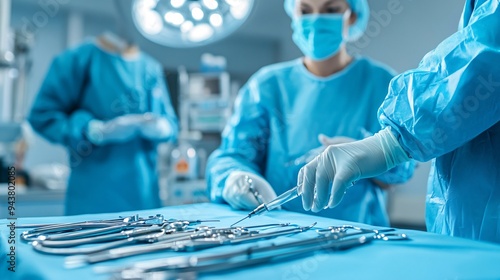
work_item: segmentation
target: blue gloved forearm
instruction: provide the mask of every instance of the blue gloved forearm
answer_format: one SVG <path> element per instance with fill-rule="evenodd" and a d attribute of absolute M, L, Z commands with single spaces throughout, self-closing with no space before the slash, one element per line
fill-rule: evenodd
<path fill-rule="evenodd" d="M 84 132 L 88 123 L 93 117 L 90 113 L 84 110 L 77 110 L 68 117 L 64 113 L 56 111 L 45 110 L 39 107 L 34 107 L 28 117 L 28 121 L 34 130 L 48 140 L 53 143 L 61 144 L 67 146 L 74 146 L 81 141 L 87 141 Z"/>

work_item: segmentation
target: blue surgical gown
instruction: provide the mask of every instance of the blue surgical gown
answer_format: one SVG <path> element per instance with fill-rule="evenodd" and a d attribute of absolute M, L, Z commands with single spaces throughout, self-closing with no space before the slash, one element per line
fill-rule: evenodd
<path fill-rule="evenodd" d="M 67 215 L 87 213 L 112 212 L 161 207 L 156 170 L 156 148 L 159 141 L 175 140 L 177 132 L 177 120 L 171 105 L 160 64 L 147 55 L 142 53 L 136 58 L 130 60 L 101 49 L 92 41 L 67 51 L 56 57 L 53 62 L 35 100 L 28 120 L 34 129 L 51 142 L 64 145 L 68 149 L 71 170 L 65 202 L 65 211 Z M 95 119 L 106 121 L 122 115 L 151 112 L 168 120 L 174 133 L 166 138 L 155 141 L 139 138 L 123 143 L 115 143 L 98 146 L 92 145 L 83 134 L 89 121 Z"/>
<path fill-rule="evenodd" d="M 379 117 L 383 126 L 391 126 L 398 136 L 403 147 L 414 159 L 425 161 L 435 158 L 431 170 L 426 201 L 426 222 L 428 231 L 449 235 L 500 243 L 500 12 L 498 0 L 467 1 L 462 20 L 460 30 L 444 41 L 434 50 L 425 56 L 417 69 L 409 71 L 398 76 L 391 82 L 389 93 L 379 112 Z"/>
<path fill-rule="evenodd" d="M 238 170 L 250 172 L 263 176 L 273 187 L 278 195 L 295 186 L 298 172 L 303 165 L 295 165 L 289 163 L 314 148 L 321 146 L 317 138 L 320 133 L 330 136 L 344 136 L 356 139 L 366 137 L 366 131 L 374 132 L 380 129 L 376 113 L 387 92 L 387 87 L 393 75 L 391 70 L 367 58 L 357 58 L 344 69 L 328 77 L 318 77 L 312 74 L 305 68 L 302 59 L 298 59 L 265 67 L 256 73 L 241 90 L 235 104 L 235 111 L 224 131 L 221 147 L 210 156 L 207 166 L 207 177 L 210 200 L 223 203 L 222 192 L 226 179 L 231 172 Z M 388 217 L 385 207 L 385 192 L 369 180 L 360 180 L 345 196 L 341 204 L 336 208 L 322 211 L 317 215 L 384 226 L 389 224 Z M 406 181 L 412 174 L 414 166 L 409 163 L 381 177 L 387 183 L 396 183 Z M 283 208 L 294 211 L 304 212 L 300 198 L 286 204 Z"/>

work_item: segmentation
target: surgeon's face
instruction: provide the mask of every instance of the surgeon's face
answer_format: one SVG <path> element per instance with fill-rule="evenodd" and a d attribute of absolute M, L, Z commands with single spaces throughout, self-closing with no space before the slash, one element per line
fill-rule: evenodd
<path fill-rule="evenodd" d="M 344 14 L 350 7 L 346 0 L 297 0 L 295 8 L 295 12 L 297 16 L 312 14 Z M 353 12 L 349 21 L 350 26 L 356 21 L 356 16 Z"/>

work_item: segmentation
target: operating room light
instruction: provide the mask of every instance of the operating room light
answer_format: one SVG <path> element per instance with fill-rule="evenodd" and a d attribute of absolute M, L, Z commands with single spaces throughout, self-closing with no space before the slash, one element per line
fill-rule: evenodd
<path fill-rule="evenodd" d="M 171 47 L 192 47 L 205 45 L 221 39 L 236 31 L 247 19 L 253 7 L 254 0 L 133 0 L 132 11 L 132 17 L 135 25 L 141 34 L 148 39 L 159 44 Z"/>
<path fill-rule="evenodd" d="M 189 33 L 188 37 L 191 41 L 196 42 L 200 42 L 205 40 L 212 36 L 214 31 L 212 27 L 210 25 L 206 24 L 199 24 L 192 28 L 192 29 Z"/>
<path fill-rule="evenodd" d="M 178 8 L 184 5 L 185 1 L 186 0 L 171 0 L 170 2 L 172 6 L 172 7 L 177 8 Z"/>
<path fill-rule="evenodd" d="M 185 21 L 181 26 L 180 28 L 183 33 L 185 33 L 189 31 L 193 28 L 194 25 L 193 22 L 189 21 Z"/>
<path fill-rule="evenodd" d="M 202 1 L 205 6 L 209 9 L 212 10 L 217 9 L 218 5 L 218 2 L 215 0 L 204 0 Z"/>
<path fill-rule="evenodd" d="M 184 21 L 184 19 L 183 15 L 177 12 L 167 12 L 164 17 L 165 21 L 171 24 L 176 26 L 180 26 Z"/>
<path fill-rule="evenodd" d="M 141 7 L 139 8 L 144 9 L 153 9 L 157 4 L 158 0 L 144 0 L 140 2 Z"/>
<path fill-rule="evenodd" d="M 163 22 L 160 15 L 156 12 L 152 11 L 143 11 L 140 15 L 140 26 L 145 33 L 152 35 L 159 34 L 163 29 Z"/>
<path fill-rule="evenodd" d="M 204 15 L 204 13 L 202 9 L 197 5 L 191 8 L 191 12 L 193 19 L 197 20 L 198 21 L 203 19 Z"/>
<path fill-rule="evenodd" d="M 209 20 L 212 26 L 217 27 L 221 26 L 223 22 L 222 16 L 219 14 L 212 14 Z"/>

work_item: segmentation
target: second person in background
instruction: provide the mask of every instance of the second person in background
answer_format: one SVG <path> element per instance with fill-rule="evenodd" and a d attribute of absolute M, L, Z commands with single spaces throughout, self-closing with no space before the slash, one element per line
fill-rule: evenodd
<path fill-rule="evenodd" d="M 107 32 L 95 39 L 65 51 L 54 59 L 32 108 L 28 119 L 34 130 L 53 143 L 64 145 L 67 149 L 70 157 L 71 173 L 66 194 L 65 207 L 66 215 L 127 211 L 156 208 L 161 207 L 156 169 L 157 155 L 156 148 L 159 143 L 177 140 L 177 119 L 171 104 L 161 65 L 156 60 L 139 50 L 137 46 L 110 32 Z"/>
<path fill-rule="evenodd" d="M 303 164 L 295 160 L 319 146 L 350 141 L 366 137 L 371 132 L 380 131 L 380 125 L 377 119 L 377 111 L 387 92 L 389 83 L 394 74 L 388 67 L 367 58 L 349 56 L 345 43 L 361 38 L 369 19 L 369 8 L 366 0 L 285 0 L 285 10 L 292 17 L 293 40 L 306 57 L 265 67 L 256 73 L 241 90 L 235 104 L 235 111 L 223 133 L 222 145 L 209 158 L 207 169 L 208 186 L 211 200 L 217 202 L 225 202 L 238 209 L 251 210 L 259 204 L 249 189 L 245 178 L 251 178 L 255 187 L 266 203 L 295 185 L 298 172 Z M 392 170 L 382 176 L 357 182 L 358 186 L 347 193 L 341 204 L 336 208 L 323 211 L 317 214 L 327 217 L 383 226 L 389 225 L 385 201 L 385 191 L 379 186 L 406 181 L 413 173 L 413 162 Z M 287 210 L 304 212 L 300 199 L 284 205 Z M 322 209 L 312 209 L 316 212 Z"/>

